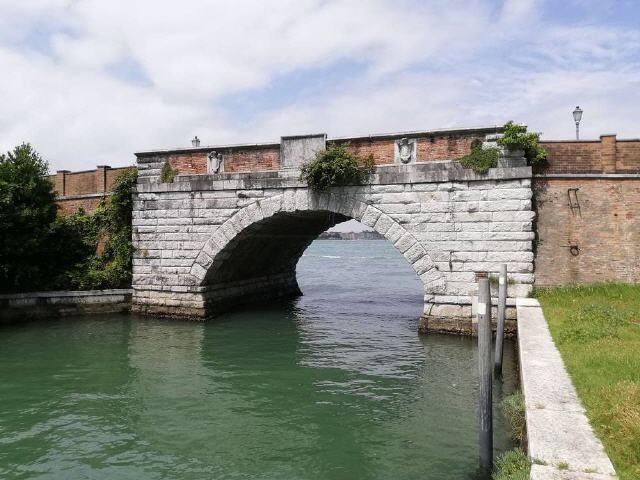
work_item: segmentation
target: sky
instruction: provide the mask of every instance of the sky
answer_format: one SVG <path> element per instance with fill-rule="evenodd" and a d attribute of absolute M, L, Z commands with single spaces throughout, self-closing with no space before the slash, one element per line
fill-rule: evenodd
<path fill-rule="evenodd" d="M 330 137 L 443 128 L 500 125 L 509 120 L 525 123 L 548 139 L 571 139 L 575 133 L 571 112 L 577 104 L 583 108 L 582 138 L 595 138 L 604 133 L 617 133 L 620 138 L 640 138 L 640 1 L 578 0 L 423 0 L 229 0 L 0 0 L 0 152 L 23 142 L 31 142 L 49 163 L 50 171 L 91 169 L 100 164 L 115 166 L 134 164 L 136 151 L 187 146 L 196 134 L 204 145 L 250 142 L 277 141 L 283 135 L 326 132 Z"/>

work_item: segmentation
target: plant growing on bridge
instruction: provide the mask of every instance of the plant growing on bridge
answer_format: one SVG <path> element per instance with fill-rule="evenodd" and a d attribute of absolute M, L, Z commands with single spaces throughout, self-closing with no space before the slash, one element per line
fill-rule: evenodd
<path fill-rule="evenodd" d="M 317 152 L 315 158 L 302 167 L 301 178 L 306 181 L 309 187 L 314 191 L 323 192 L 332 187 L 350 185 L 355 185 L 365 183 L 372 172 L 374 167 L 373 156 L 359 157 L 349 152 L 345 147 L 337 145 L 331 145 L 326 150 Z"/>
<path fill-rule="evenodd" d="M 499 155 L 499 149 L 491 147 L 487 148 L 483 148 L 482 141 L 477 139 L 472 142 L 471 149 L 471 153 L 459 159 L 460 163 L 466 168 L 470 168 L 476 172 L 482 174 L 487 173 L 488 169 L 497 167 L 497 162 Z"/>
<path fill-rule="evenodd" d="M 177 170 L 173 168 L 168 160 L 163 164 L 160 173 L 160 181 L 163 183 L 172 183 L 174 179 L 177 174 Z"/>
<path fill-rule="evenodd" d="M 522 125 L 515 124 L 512 120 L 503 125 L 503 136 L 497 140 L 498 144 L 506 148 L 514 150 L 523 150 L 526 158 L 529 165 L 535 166 L 545 164 L 548 158 L 548 154 L 546 150 L 539 146 L 539 142 L 540 132 L 527 132 L 527 127 Z"/>

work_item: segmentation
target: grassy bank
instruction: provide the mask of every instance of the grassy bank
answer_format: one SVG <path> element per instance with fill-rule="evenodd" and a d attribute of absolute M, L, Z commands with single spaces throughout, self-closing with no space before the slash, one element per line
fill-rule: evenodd
<path fill-rule="evenodd" d="M 640 479 L 640 285 L 600 284 L 602 285 L 537 290 L 536 296 L 540 301 L 553 336 L 593 427 L 608 453 L 621 480 Z"/>

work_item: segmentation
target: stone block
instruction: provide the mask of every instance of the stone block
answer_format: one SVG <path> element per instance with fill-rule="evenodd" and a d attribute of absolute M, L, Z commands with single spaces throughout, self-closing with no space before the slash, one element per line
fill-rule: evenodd
<path fill-rule="evenodd" d="M 412 234 L 405 232 L 394 244 L 397 249 L 402 253 L 404 253 L 412 246 L 417 242 L 416 238 Z"/>
<path fill-rule="evenodd" d="M 376 223 L 381 214 L 380 210 L 372 206 L 368 206 L 365 211 L 360 221 L 363 224 L 372 228 Z"/>
<path fill-rule="evenodd" d="M 384 235 L 394 223 L 393 219 L 387 215 L 383 213 L 381 213 L 376 222 L 373 228 L 380 234 Z"/>

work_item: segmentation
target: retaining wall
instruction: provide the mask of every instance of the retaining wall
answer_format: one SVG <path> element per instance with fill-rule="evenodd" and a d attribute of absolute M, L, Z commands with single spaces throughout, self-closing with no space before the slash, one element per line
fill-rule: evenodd
<path fill-rule="evenodd" d="M 34 292 L 16 294 L 0 295 L 0 321 L 12 321 L 41 318 L 100 313 L 126 312 L 130 310 L 132 291 L 128 289 L 110 289 L 108 290 L 71 291 Z"/>
<path fill-rule="evenodd" d="M 599 440 L 594 434 L 559 352 L 555 346 L 538 300 L 527 298 L 518 298 L 517 303 L 518 346 L 520 366 L 521 386 L 525 401 L 525 407 L 528 455 L 534 460 L 531 472 L 531 480 L 600 480 L 617 478 L 612 464 Z"/>

